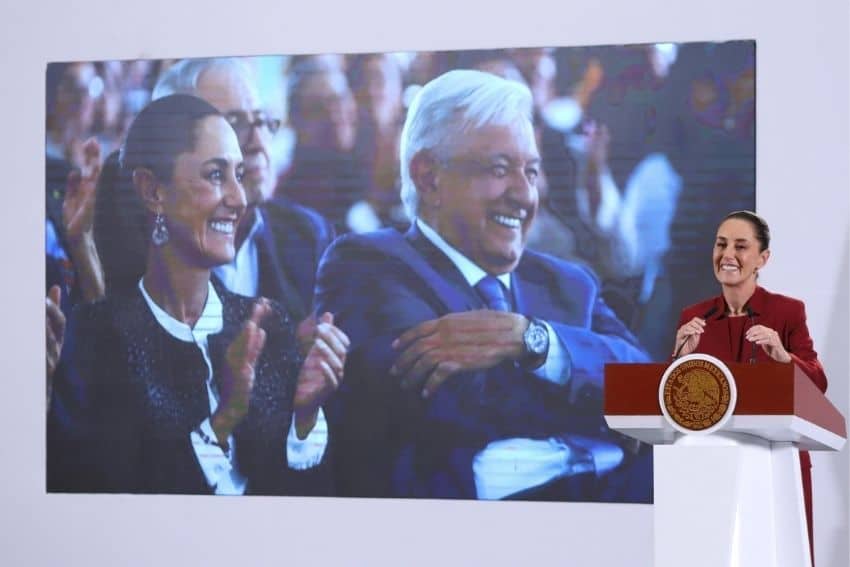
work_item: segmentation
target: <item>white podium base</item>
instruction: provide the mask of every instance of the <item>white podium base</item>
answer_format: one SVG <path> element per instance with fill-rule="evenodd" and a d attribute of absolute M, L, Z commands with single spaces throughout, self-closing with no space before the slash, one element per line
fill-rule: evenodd
<path fill-rule="evenodd" d="M 654 446 L 654 567 L 811 567 L 798 450 L 789 443 L 771 443 L 749 435 L 716 434 L 708 436 L 682 436 L 671 445 Z"/>

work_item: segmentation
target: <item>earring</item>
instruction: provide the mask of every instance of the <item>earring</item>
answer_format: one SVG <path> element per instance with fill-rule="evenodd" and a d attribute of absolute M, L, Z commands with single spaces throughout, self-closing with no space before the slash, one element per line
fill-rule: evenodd
<path fill-rule="evenodd" d="M 156 213 L 154 221 L 154 227 L 152 233 L 152 241 L 155 246 L 163 246 L 169 239 L 169 234 L 164 217 L 161 213 Z"/>

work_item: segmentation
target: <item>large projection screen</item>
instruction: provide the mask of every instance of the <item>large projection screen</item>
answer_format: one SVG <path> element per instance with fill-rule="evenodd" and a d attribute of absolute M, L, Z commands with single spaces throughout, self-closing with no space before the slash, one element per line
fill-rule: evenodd
<path fill-rule="evenodd" d="M 830 380 L 829 397 L 844 414 L 848 414 L 850 361 L 848 324 L 850 143 L 850 44 L 850 7 L 844 2 L 823 0 L 792 8 L 778 8 L 770 2 L 746 3 L 722 0 L 706 5 L 613 1 L 568 5 L 532 1 L 505 8 L 481 0 L 414 5 L 382 2 L 281 4 L 254 2 L 175 5 L 160 0 L 132 6 L 89 0 L 47 8 L 29 3 L 8 7 L 2 34 L 6 83 L 1 94 L 7 122 L 4 153 L 12 174 L 7 191 L 8 214 L 2 228 L 5 253 L 3 351 L 5 385 L 0 422 L 7 433 L 0 555 L 7 564 L 106 565 L 280 563 L 359 565 L 482 565 L 550 564 L 647 566 L 652 564 L 652 510 L 650 506 L 341 500 L 46 495 L 44 490 L 43 325 L 40 321 L 42 269 L 44 74 L 47 61 L 119 58 L 481 48 L 501 46 L 580 45 L 753 38 L 757 44 L 757 207 L 773 226 L 773 253 L 764 286 L 805 299 L 811 332 Z M 848 449 L 838 454 L 814 455 L 815 539 L 818 566 L 848 565 Z"/>

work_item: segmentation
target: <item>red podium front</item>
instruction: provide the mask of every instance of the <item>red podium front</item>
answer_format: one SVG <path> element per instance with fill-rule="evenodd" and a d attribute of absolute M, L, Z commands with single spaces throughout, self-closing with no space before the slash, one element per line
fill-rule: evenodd
<path fill-rule="evenodd" d="M 722 430 L 750 434 L 769 441 L 794 443 L 799 449 L 816 450 L 840 450 L 847 437 L 844 417 L 796 365 L 776 363 L 742 364 L 727 364 L 734 376 L 737 387 L 737 403 L 731 419 Z M 667 368 L 667 364 L 607 364 L 605 374 L 604 414 L 610 428 L 650 444 L 672 443 L 677 432 L 664 418 L 658 399 L 658 390 L 662 376 Z"/>
<path fill-rule="evenodd" d="M 732 566 L 797 567 L 810 565 L 801 484 L 798 449 L 840 451 L 847 437 L 844 417 L 795 364 L 761 363 L 757 364 L 728 364 L 738 396 L 731 414 L 712 433 L 684 432 L 663 413 L 658 392 L 668 364 L 610 364 L 605 367 L 604 414 L 610 428 L 654 446 L 654 487 L 655 567 L 670 567 L 684 565 L 714 567 Z"/>

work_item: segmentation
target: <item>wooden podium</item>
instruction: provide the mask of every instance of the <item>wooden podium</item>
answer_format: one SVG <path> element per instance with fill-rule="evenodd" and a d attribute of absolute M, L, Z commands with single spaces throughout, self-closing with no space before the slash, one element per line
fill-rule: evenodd
<path fill-rule="evenodd" d="M 840 450 L 846 441 L 845 419 L 799 368 L 791 363 L 726 364 L 733 377 L 737 398 L 724 422 L 710 433 L 684 432 L 662 410 L 659 389 L 668 364 L 610 364 L 606 366 L 604 413 L 610 429 L 654 445 L 654 567 L 704 567 L 798 567 L 811 565 L 802 491 L 798 450 Z"/>

